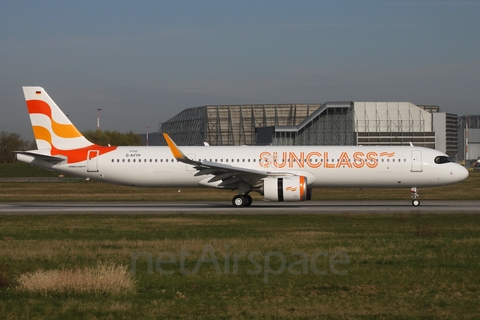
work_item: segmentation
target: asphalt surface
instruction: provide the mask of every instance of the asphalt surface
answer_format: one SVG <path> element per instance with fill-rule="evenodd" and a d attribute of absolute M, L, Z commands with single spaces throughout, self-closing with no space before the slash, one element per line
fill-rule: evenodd
<path fill-rule="evenodd" d="M 282 203 L 255 201 L 250 208 L 234 208 L 230 202 L 212 202 L 190 201 L 164 202 L 8 202 L 0 203 L 0 215 L 12 214 L 16 215 L 27 214 L 35 214 L 44 215 L 53 214 L 57 215 L 82 214 L 107 214 L 111 215 L 122 214 L 452 214 L 480 214 L 480 201 L 443 201 L 429 200 L 422 201 L 420 206 L 416 207 L 412 206 L 409 200 L 404 201 L 311 201 L 299 203 Z"/>

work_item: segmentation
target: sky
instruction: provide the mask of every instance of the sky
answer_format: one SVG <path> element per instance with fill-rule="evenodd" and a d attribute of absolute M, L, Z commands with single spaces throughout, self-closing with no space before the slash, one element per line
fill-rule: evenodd
<path fill-rule="evenodd" d="M 215 104 L 293 103 L 323 103 L 329 101 L 406 101 L 422 105 L 439 105 L 442 112 L 465 114 L 480 114 L 480 1 L 428 0 L 391 1 L 387 0 L 284 0 L 160 1 L 12 1 L 0 1 L 0 131 L 19 133 L 25 140 L 34 140 L 21 86 L 40 86 L 44 88 L 80 131 L 97 129 L 97 109 L 101 108 L 100 125 L 103 130 L 131 131 L 140 133 L 157 131 L 159 125 L 186 108 Z"/>

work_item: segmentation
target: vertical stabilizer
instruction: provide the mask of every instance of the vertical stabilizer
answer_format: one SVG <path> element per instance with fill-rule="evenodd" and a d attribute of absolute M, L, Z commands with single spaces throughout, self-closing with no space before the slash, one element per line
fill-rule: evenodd
<path fill-rule="evenodd" d="M 67 117 L 50 97 L 42 87 L 23 87 L 23 89 L 30 118 L 34 135 L 38 149 L 53 149 L 70 150 L 89 147 L 94 145 L 84 137 L 75 127 Z"/>

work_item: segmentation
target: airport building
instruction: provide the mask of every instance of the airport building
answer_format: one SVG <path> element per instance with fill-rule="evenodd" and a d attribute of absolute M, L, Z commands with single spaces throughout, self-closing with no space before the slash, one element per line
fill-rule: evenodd
<path fill-rule="evenodd" d="M 406 102 L 347 102 L 329 102 L 321 104 L 268 104 L 246 105 L 210 105 L 186 109 L 159 126 L 159 132 L 167 132 L 178 145 L 202 145 L 206 142 L 210 145 L 408 145 L 412 143 L 417 146 L 434 148 L 444 152 L 453 158 L 457 158 L 458 146 L 457 115 L 441 113 L 438 106 L 421 106 Z"/>
<path fill-rule="evenodd" d="M 458 119 L 458 140 L 459 150 L 462 150 L 458 154 L 458 159 L 467 161 L 480 159 L 480 115 L 470 115 L 468 116 L 460 116 Z"/>

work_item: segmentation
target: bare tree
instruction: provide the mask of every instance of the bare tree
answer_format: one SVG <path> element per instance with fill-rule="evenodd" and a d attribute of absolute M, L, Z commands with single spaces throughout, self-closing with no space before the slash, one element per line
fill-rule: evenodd
<path fill-rule="evenodd" d="M 21 151 L 29 149 L 32 145 L 32 143 L 21 139 L 20 135 L 16 133 L 10 133 L 2 131 L 0 134 L 0 163 L 13 163 L 15 160 L 15 155 L 14 151 Z"/>

